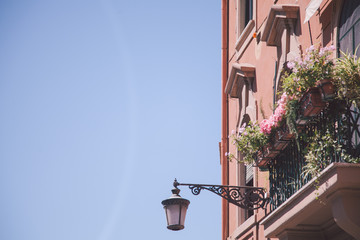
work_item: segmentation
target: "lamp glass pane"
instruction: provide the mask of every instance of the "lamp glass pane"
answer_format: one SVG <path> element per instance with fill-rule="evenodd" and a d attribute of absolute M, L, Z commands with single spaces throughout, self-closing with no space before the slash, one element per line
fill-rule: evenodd
<path fill-rule="evenodd" d="M 176 205 L 178 204 L 174 205 L 170 205 L 166 206 L 166 211 L 168 223 L 168 225 L 178 225 L 179 223 L 180 205 Z"/>
<path fill-rule="evenodd" d="M 181 205 L 181 214 L 180 225 L 183 225 L 184 226 L 185 219 L 187 210 L 187 208 L 184 204 L 182 207 Z"/>

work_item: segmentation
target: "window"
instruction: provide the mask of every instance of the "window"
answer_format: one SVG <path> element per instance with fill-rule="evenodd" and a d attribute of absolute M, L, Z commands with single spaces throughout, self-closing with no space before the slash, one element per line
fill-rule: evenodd
<path fill-rule="evenodd" d="M 246 185 L 246 186 L 251 187 L 253 187 L 253 173 L 252 166 L 248 166 L 247 165 L 247 170 L 250 167 L 251 169 L 251 173 L 250 173 L 251 175 L 250 176 L 246 175 L 247 180 Z M 252 210 L 245 210 L 245 219 L 247 219 L 251 217 L 253 214 L 254 216 L 254 211 Z M 249 178 L 249 182 L 248 180 Z"/>
<path fill-rule="evenodd" d="M 338 40 L 340 50 L 346 53 L 355 53 L 356 47 L 358 47 L 360 43 L 360 1 L 346 0 L 344 2 L 339 24 L 339 42 Z M 360 57 L 360 50 L 358 50 L 356 55 Z"/>
<path fill-rule="evenodd" d="M 254 177 L 253 166 L 252 164 L 248 164 L 241 162 L 242 160 L 240 152 L 237 154 L 239 162 L 237 165 L 237 184 L 240 186 L 246 186 L 253 187 L 253 179 Z M 238 208 L 238 225 L 242 224 L 253 215 L 254 215 L 254 211 L 245 209 Z M 251 119 L 249 115 L 245 114 L 242 119 L 240 123 L 240 126 L 248 125 Z M 245 190 L 243 191 L 247 191 L 249 190 Z"/>
<path fill-rule="evenodd" d="M 237 26 L 237 35 L 239 38 L 241 34 L 247 25 L 253 18 L 253 0 L 238 0 L 237 3 L 237 19 L 238 17 Z"/>
<path fill-rule="evenodd" d="M 339 23 L 338 40 L 338 46 L 340 51 L 347 53 L 355 53 L 356 48 L 360 48 L 360 1 L 348 0 L 344 0 L 343 6 L 341 14 Z M 353 150 L 354 148 L 358 155 L 360 151 L 360 134 L 358 131 L 352 130 L 352 136 L 351 143 Z M 351 106 L 351 118 L 353 122 L 353 126 L 360 126 L 360 121 L 359 110 L 355 106 Z M 356 53 L 357 56 L 360 57 L 360 49 L 358 49 Z"/>

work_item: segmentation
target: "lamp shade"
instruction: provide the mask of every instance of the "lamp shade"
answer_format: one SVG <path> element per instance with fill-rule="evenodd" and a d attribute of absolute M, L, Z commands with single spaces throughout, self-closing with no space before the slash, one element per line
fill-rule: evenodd
<path fill-rule="evenodd" d="M 165 210 L 167 222 L 167 228 L 175 231 L 184 229 L 184 225 L 187 209 L 190 202 L 189 200 L 183 198 L 179 195 L 180 189 L 176 188 L 172 190 L 172 196 L 168 199 L 162 201 L 162 204 Z"/>

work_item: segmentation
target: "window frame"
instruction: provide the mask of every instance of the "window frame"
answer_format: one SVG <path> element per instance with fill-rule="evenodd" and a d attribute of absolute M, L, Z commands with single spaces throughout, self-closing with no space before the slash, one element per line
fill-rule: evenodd
<path fill-rule="evenodd" d="M 236 40 L 235 47 L 236 51 L 241 53 L 239 55 L 245 50 L 245 48 L 252 39 L 252 33 L 255 29 L 255 15 L 256 11 L 253 10 L 256 9 L 256 5 L 255 7 L 256 2 L 252 0 L 237 0 L 236 3 L 237 7 L 236 18 Z"/>

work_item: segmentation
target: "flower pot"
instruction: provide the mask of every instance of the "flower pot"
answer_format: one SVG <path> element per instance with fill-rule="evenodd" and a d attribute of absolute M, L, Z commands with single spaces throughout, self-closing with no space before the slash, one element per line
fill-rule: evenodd
<path fill-rule="evenodd" d="M 265 167 L 271 160 L 272 159 L 276 157 L 280 152 L 280 151 L 275 149 L 272 145 L 264 146 L 262 150 L 258 152 L 258 160 L 256 163 L 257 166 L 260 167 Z"/>
<path fill-rule="evenodd" d="M 296 121 L 297 126 L 298 124 L 298 129 L 303 129 L 305 125 L 309 124 L 307 123 L 312 119 L 309 117 L 300 116 Z"/>
<path fill-rule="evenodd" d="M 278 138 L 276 138 L 273 145 L 274 149 L 278 151 L 282 150 L 288 145 L 289 141 L 285 141 L 281 140 Z"/>
<path fill-rule="evenodd" d="M 258 157 L 256 164 L 257 167 L 262 168 L 266 168 L 266 167 L 270 161 L 271 160 L 270 158 L 266 158 L 261 155 L 263 154 L 259 154 Z"/>
<path fill-rule="evenodd" d="M 290 140 L 294 139 L 294 135 L 292 132 L 291 134 L 287 124 L 285 123 L 283 123 L 279 128 L 278 133 L 277 131 L 280 140 L 285 141 L 292 141 Z"/>
<path fill-rule="evenodd" d="M 307 92 L 304 94 L 300 100 L 300 114 L 305 117 L 312 117 L 317 115 L 325 108 L 326 104 L 326 103 L 322 101 L 320 92 L 319 88 L 315 87 L 311 88 L 309 88 Z"/>
<path fill-rule="evenodd" d="M 335 93 L 334 86 L 331 79 L 325 79 L 321 80 L 318 80 L 316 84 L 320 91 L 321 97 L 323 101 L 327 102 L 332 101 L 335 97 Z"/>
<path fill-rule="evenodd" d="M 275 137 L 273 147 L 277 150 L 281 150 L 285 149 L 292 139 L 294 139 L 294 134 L 292 133 L 290 133 L 290 131 L 286 123 L 283 123 L 277 130 L 275 134 Z"/>

